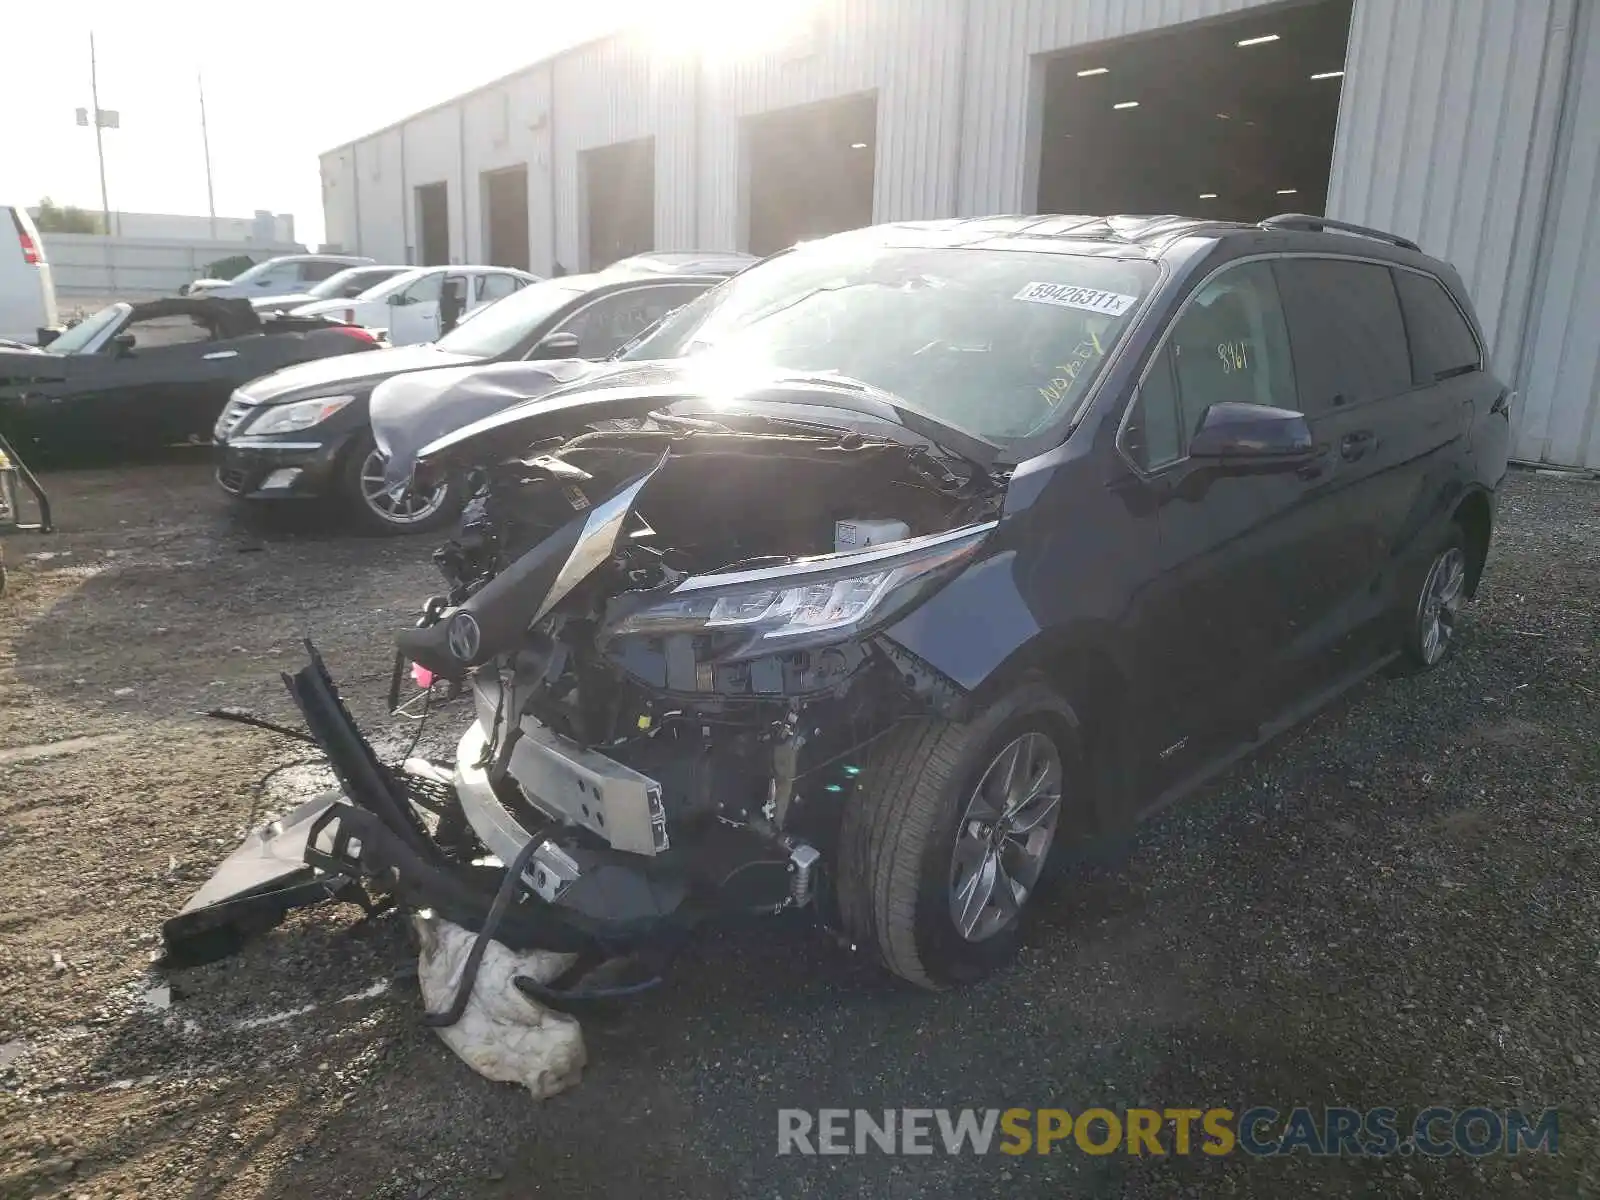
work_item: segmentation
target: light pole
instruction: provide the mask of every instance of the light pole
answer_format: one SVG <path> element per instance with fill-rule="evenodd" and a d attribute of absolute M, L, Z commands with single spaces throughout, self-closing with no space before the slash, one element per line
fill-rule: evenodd
<path fill-rule="evenodd" d="M 206 171 L 210 236 L 214 242 L 217 237 L 217 231 L 212 172 L 203 83 L 203 74 L 197 72 L 197 81 L 199 96 L 200 123 Z"/>
<path fill-rule="evenodd" d="M 99 104 L 97 78 L 97 66 L 94 37 L 91 30 L 90 39 L 91 92 L 93 123 L 95 133 L 100 186 L 102 197 L 103 227 L 102 232 L 108 237 L 112 232 L 104 156 L 102 129 L 120 127 L 120 114 L 115 110 L 103 110 Z M 78 126 L 90 125 L 90 111 L 80 107 L 76 113 Z"/>

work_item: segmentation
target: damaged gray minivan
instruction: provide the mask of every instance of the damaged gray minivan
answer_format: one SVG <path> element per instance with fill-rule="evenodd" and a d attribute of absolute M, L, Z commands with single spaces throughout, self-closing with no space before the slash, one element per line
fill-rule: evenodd
<path fill-rule="evenodd" d="M 696 925 L 720 915 L 803 907 L 909 981 L 935 989 L 976 979 L 1008 960 L 1052 853 L 1167 802 L 1384 665 L 1430 669 L 1445 657 L 1482 571 L 1508 448 L 1509 394 L 1488 370 L 1476 321 L 1454 270 L 1391 235 L 1304 216 L 1243 225 L 1170 218 L 1011 217 L 881 227 L 813 242 L 755 266 L 676 312 L 609 363 L 522 363 L 398 376 L 373 395 L 372 423 L 397 488 L 463 480 L 471 495 L 459 533 L 434 554 L 446 585 L 398 639 L 391 707 L 408 669 L 429 690 L 468 695 L 474 712 L 452 765 L 383 764 L 355 726 L 316 651 L 288 685 L 342 787 L 254 836 L 166 930 L 180 959 L 329 894 L 429 910 L 509 946 L 577 953 L 565 978 L 517 985 L 554 1005 L 650 987 Z"/>

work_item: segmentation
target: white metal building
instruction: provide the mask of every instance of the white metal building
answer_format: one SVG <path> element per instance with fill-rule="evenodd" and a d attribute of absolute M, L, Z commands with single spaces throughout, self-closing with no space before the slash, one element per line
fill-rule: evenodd
<path fill-rule="evenodd" d="M 391 262 L 498 262 L 546 273 L 588 269 L 644 248 L 770 250 L 793 239 L 874 221 L 1004 212 L 1165 211 L 1254 219 L 1273 211 L 1316 211 L 1406 235 L 1461 269 L 1487 329 L 1498 371 L 1520 388 L 1517 458 L 1600 469 L 1600 0 L 812 0 L 779 36 L 742 54 L 690 52 L 662 37 L 627 30 L 580 46 L 321 156 L 328 243 Z"/>

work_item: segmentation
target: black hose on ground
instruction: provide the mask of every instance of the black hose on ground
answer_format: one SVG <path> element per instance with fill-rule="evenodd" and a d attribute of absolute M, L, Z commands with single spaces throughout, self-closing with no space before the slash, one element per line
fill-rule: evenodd
<path fill-rule="evenodd" d="M 276 733 L 286 737 L 313 745 L 318 745 L 315 739 L 305 732 L 293 729 L 237 709 L 218 708 L 200 713 L 204 717 L 235 723 Z"/>
<path fill-rule="evenodd" d="M 449 1009 L 443 1012 L 426 1012 L 423 1017 L 424 1025 L 435 1028 L 449 1027 L 457 1023 L 465 1011 L 488 943 L 500 923 L 521 879 L 523 872 L 542 840 L 530 836 L 507 870 L 481 929 L 475 939 L 462 972 L 455 997 Z"/>

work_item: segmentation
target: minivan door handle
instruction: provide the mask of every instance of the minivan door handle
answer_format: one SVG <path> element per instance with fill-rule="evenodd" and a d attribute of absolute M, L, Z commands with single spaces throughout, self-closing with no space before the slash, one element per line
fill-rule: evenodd
<path fill-rule="evenodd" d="M 1344 434 L 1340 441 L 1340 456 L 1347 461 L 1354 461 L 1362 457 L 1367 451 L 1377 447 L 1377 436 L 1370 430 L 1359 430 Z"/>
<path fill-rule="evenodd" d="M 237 357 L 239 352 L 236 350 L 225 350 L 221 351 L 208 353 L 202 356 L 204 360 L 214 360 L 229 359 Z"/>

